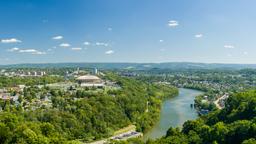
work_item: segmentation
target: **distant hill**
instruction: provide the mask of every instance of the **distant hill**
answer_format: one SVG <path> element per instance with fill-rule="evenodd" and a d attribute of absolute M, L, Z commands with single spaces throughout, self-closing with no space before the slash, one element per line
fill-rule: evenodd
<path fill-rule="evenodd" d="M 201 63 L 181 62 L 169 62 L 165 63 L 55 63 L 35 64 L 22 64 L 4 65 L 0 65 L 0 68 L 51 68 L 72 67 L 79 67 L 84 68 L 82 67 L 91 68 L 110 69 L 134 69 L 138 70 L 159 69 L 238 69 L 251 68 L 255 69 L 256 68 L 256 64 L 226 64 L 210 63 L 212 64 L 205 63 Z"/>

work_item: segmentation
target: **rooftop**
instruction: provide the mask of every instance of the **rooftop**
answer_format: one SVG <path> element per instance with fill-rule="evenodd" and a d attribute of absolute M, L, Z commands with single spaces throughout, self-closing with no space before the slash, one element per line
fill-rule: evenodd
<path fill-rule="evenodd" d="M 79 80 L 100 80 L 100 78 L 96 76 L 92 75 L 83 75 L 85 76 L 80 76 L 76 79 Z"/>

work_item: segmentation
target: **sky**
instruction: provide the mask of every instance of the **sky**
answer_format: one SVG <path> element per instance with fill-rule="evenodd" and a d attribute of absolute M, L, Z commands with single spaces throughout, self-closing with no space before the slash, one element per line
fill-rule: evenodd
<path fill-rule="evenodd" d="M 156 63 L 163 62 L 192 62 L 215 63 L 256 63 L 256 17 L 255 0 L 39 0 L 0 0 L 0 64 L 35 63 L 82 62 L 136 62 L 143 63 L 152 62 Z"/>

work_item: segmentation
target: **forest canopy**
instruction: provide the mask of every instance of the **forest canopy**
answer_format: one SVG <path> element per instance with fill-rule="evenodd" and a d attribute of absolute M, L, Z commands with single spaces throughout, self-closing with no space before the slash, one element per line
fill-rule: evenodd
<path fill-rule="evenodd" d="M 196 120 L 192 120 L 186 121 L 183 125 L 182 129 L 170 127 L 165 136 L 161 138 L 154 141 L 153 140 L 149 140 L 145 143 L 149 144 L 241 144 L 256 144 L 256 90 L 250 91 L 239 93 L 233 95 L 227 100 L 226 104 L 227 106 L 222 110 L 217 110 L 213 112 L 208 115 L 201 117 Z M 123 143 L 144 143 L 138 139 L 134 139 Z"/>
<path fill-rule="evenodd" d="M 23 99 L 28 99 L 30 100 L 36 97 L 37 93 L 49 93 L 51 96 L 53 108 L 41 108 L 34 110 L 24 110 L 19 106 L 15 107 L 11 102 L 5 101 L 1 101 L 1 105 L 3 110 L 0 114 L 0 139 L 1 143 L 75 143 L 81 141 L 93 141 L 111 136 L 115 131 L 134 123 L 139 131 L 144 132 L 152 126 L 158 118 L 161 104 L 161 102 L 165 97 L 174 96 L 178 93 L 177 88 L 165 85 L 152 84 L 129 78 L 121 77 L 113 74 L 109 74 L 104 78 L 116 82 L 121 88 L 117 90 L 99 91 L 100 92 L 91 93 L 86 89 L 73 92 L 67 92 L 59 90 L 55 90 L 44 87 L 40 90 L 35 87 L 31 87 L 24 89 L 23 95 L 24 95 Z M 9 79 L 9 84 L 13 84 L 16 79 Z M 28 81 L 33 81 L 32 79 L 28 79 Z M 16 81 L 24 81 L 25 79 Z M 45 79 L 49 81 L 53 80 Z M 3 79 L 2 81 L 7 81 Z"/>

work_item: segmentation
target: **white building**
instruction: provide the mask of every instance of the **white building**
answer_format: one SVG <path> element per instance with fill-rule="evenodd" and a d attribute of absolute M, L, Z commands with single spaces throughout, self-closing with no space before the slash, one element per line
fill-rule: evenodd
<path fill-rule="evenodd" d="M 105 85 L 103 81 L 98 77 L 93 75 L 83 75 L 85 76 L 81 76 L 76 79 L 80 86 L 83 87 L 104 87 Z"/>
<path fill-rule="evenodd" d="M 96 68 L 94 68 L 94 70 L 93 74 L 96 75 L 98 74 L 98 69 Z"/>

